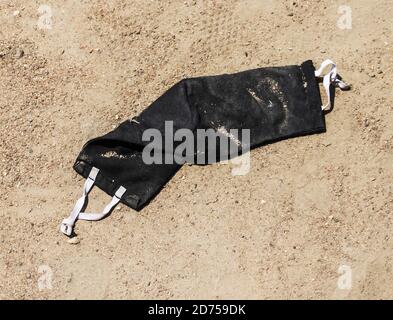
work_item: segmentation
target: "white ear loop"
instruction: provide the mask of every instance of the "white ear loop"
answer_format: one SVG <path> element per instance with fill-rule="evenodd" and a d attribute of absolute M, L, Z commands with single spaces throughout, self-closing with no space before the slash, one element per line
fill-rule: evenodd
<path fill-rule="evenodd" d="M 93 186 L 99 171 L 99 169 L 93 167 L 90 172 L 83 189 L 83 194 L 81 198 L 77 201 L 69 217 L 63 220 L 60 226 L 60 231 L 66 235 L 71 237 L 76 220 L 80 219 L 82 220 L 95 221 L 100 220 L 110 213 L 113 208 L 117 205 L 126 191 L 126 189 L 121 186 L 116 192 L 110 203 L 105 207 L 102 213 L 85 213 L 81 211 L 86 201 L 87 197 Z"/>
<path fill-rule="evenodd" d="M 322 77 L 322 73 L 326 67 L 331 66 L 330 70 L 327 74 L 323 76 L 323 86 L 324 86 L 328 101 L 326 105 L 322 106 L 322 110 L 331 110 L 332 107 L 331 102 L 331 95 L 330 88 L 331 84 L 332 84 L 337 87 L 337 85 L 340 89 L 345 90 L 349 90 L 350 86 L 341 80 L 337 78 L 338 74 L 337 73 L 337 66 L 332 60 L 328 59 L 324 61 L 323 61 L 319 69 L 315 71 L 315 76 L 318 77 Z"/>

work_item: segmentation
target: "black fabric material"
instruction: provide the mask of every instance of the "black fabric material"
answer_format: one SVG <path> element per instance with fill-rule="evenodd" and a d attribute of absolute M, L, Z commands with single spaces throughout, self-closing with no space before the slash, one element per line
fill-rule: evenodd
<path fill-rule="evenodd" d="M 174 130 L 185 128 L 192 130 L 223 127 L 228 130 L 233 129 L 251 129 L 251 149 L 269 143 L 287 138 L 309 134 L 325 132 L 325 123 L 318 83 L 314 75 L 315 69 L 311 61 L 306 61 L 300 66 L 261 68 L 238 73 L 187 79 L 181 81 L 172 87 L 146 109 L 133 121 L 127 120 L 110 133 L 90 141 L 84 146 L 75 163 L 73 168 L 86 179 L 93 165 L 100 170 L 96 180 L 96 185 L 112 196 L 121 185 L 128 189 L 121 201 L 132 208 L 139 210 L 149 202 L 171 178 L 181 166 L 177 164 L 157 164 L 147 165 L 142 160 L 142 151 L 147 142 L 142 142 L 142 134 L 145 129 L 156 128 L 164 134 L 164 121 L 174 121 Z"/>

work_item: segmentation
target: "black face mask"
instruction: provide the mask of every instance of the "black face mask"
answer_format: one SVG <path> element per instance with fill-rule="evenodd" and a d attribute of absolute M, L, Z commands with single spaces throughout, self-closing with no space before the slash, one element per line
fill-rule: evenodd
<path fill-rule="evenodd" d="M 335 64 L 328 59 L 322 64 L 320 69 L 316 71 L 311 61 L 306 61 L 300 66 L 292 66 L 255 69 L 234 74 L 193 78 L 180 81 L 154 102 L 137 117 L 126 121 L 110 133 L 86 143 L 74 164 L 74 169 L 86 179 L 83 195 L 78 201 L 70 217 L 63 220 L 61 231 L 70 236 L 76 219 L 99 220 L 106 216 L 119 201 L 136 210 L 140 210 L 152 199 L 180 168 L 182 164 L 164 162 L 167 155 L 180 157 L 173 148 L 161 147 L 163 163 L 147 164 L 142 154 L 149 143 L 143 136 L 145 130 L 152 129 L 162 134 L 163 139 L 168 138 L 168 133 L 165 126 L 170 121 L 173 131 L 188 129 L 194 133 L 199 129 L 211 129 L 215 132 L 224 132 L 232 145 L 225 153 L 230 158 L 264 144 L 296 136 L 325 132 L 324 110 L 330 110 L 331 87 L 337 85 L 344 90 L 348 86 L 338 79 Z M 113 197 L 111 203 L 99 214 L 89 214 L 80 212 L 85 204 L 86 197 L 94 184 Z M 322 71 L 329 66 L 330 70 L 323 78 L 323 83 L 328 96 L 328 104 L 323 108 L 317 78 L 321 77 Z M 209 148 L 194 143 L 193 161 L 201 154 L 206 155 Z M 249 130 L 248 140 L 243 135 L 234 138 L 227 134 L 233 130 Z M 205 157 L 205 163 L 215 162 L 210 160 Z M 172 141 L 176 147 L 181 141 Z M 220 145 L 216 149 L 223 149 Z"/>

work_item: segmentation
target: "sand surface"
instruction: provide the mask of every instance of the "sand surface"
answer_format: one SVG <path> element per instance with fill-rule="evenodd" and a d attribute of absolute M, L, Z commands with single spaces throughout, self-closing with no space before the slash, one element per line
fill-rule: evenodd
<path fill-rule="evenodd" d="M 67 1 L 54 0 L 40 1 L 0 1 L 0 299 L 32 299 L 193 298 L 314 299 L 393 298 L 393 227 L 392 223 L 393 133 L 393 39 L 392 0 L 309 1 L 237 0 L 202 1 L 198 0 L 169 1 L 125 0 Z M 299 64 L 308 59 L 320 64 L 327 57 L 338 63 L 339 72 L 354 88 L 348 92 L 337 91 L 334 111 L 327 115 L 327 133 L 284 141 L 251 151 L 251 169 L 248 175 L 234 178 L 228 165 L 184 166 L 150 205 L 138 213 L 121 204 L 108 219 L 98 222 L 79 222 L 76 227 L 77 239 L 71 243 L 58 230 L 58 225 L 69 213 L 82 190 L 83 180 L 71 169 L 74 160 L 86 140 L 107 133 L 123 121 L 139 113 L 173 84 L 185 77 L 229 73 L 258 67 Z M 109 201 L 108 196 L 96 188 L 91 194 L 89 211 L 98 211 Z M 348 5 L 352 14 L 352 29 L 343 29 L 342 10 L 341 5 Z"/>

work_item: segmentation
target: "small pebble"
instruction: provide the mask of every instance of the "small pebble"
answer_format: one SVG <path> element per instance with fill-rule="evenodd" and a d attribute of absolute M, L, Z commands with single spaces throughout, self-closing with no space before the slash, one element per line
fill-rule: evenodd
<path fill-rule="evenodd" d="M 15 10 L 13 13 L 14 18 L 15 17 L 20 16 L 20 11 L 19 10 Z"/>
<path fill-rule="evenodd" d="M 19 59 L 23 57 L 24 56 L 24 52 L 23 49 L 19 49 L 21 48 L 17 49 L 15 56 L 18 60 Z"/>
<path fill-rule="evenodd" d="M 76 245 L 80 243 L 80 240 L 76 237 L 74 237 L 68 240 L 68 242 L 69 244 Z"/>
<path fill-rule="evenodd" d="M 364 126 L 367 127 L 369 126 L 369 121 L 370 120 L 366 119 L 364 121 Z"/>

